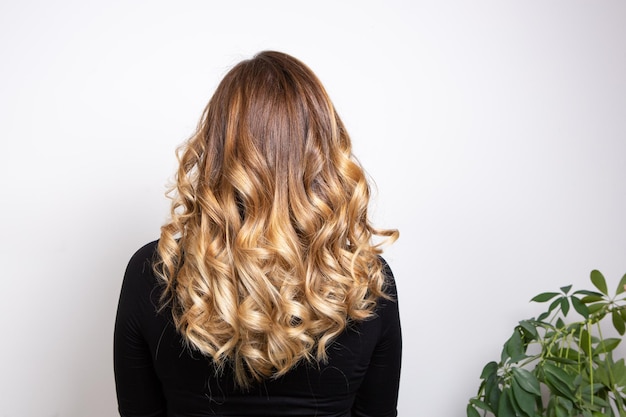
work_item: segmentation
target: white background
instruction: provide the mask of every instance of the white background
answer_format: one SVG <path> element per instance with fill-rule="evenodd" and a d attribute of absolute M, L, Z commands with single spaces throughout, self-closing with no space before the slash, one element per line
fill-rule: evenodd
<path fill-rule="evenodd" d="M 601 269 L 613 288 L 626 269 L 626 2 L 618 1 L 294 1 L 62 1 L 3 1 L 0 6 L 0 263 L 0 417 L 106 417 L 116 415 L 112 362 L 112 330 L 121 280 L 128 258 L 143 244 L 156 238 L 170 203 L 162 196 L 175 168 L 174 148 L 191 134 L 204 106 L 222 76 L 233 64 L 263 49 L 276 49 L 292 54 L 310 66 L 326 86 L 353 139 L 355 153 L 377 185 L 371 212 L 376 226 L 400 228 L 401 239 L 385 254 L 397 277 L 405 344 L 399 416 L 461 416 L 469 397 L 475 393 L 483 364 L 496 358 L 518 320 L 535 315 L 541 307 L 528 302 L 533 295 L 568 284 L 587 286 L 590 270 Z"/>

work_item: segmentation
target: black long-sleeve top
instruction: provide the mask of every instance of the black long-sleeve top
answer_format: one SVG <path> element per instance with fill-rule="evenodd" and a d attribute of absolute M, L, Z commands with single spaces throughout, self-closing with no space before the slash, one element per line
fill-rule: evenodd
<path fill-rule="evenodd" d="M 137 251 L 128 264 L 121 291 L 115 326 L 114 341 L 114 369 L 119 410 L 121 417 L 165 417 L 248 416 L 383 417 L 396 416 L 401 357 L 401 333 L 394 278 L 391 271 L 385 262 L 386 291 L 394 300 L 379 299 L 375 317 L 365 321 L 349 324 L 348 328 L 328 346 L 328 363 L 301 363 L 279 378 L 266 380 L 247 390 L 235 387 L 232 370 L 227 367 L 218 374 L 208 358 L 187 347 L 172 323 L 170 309 L 158 311 L 161 286 L 152 269 L 157 241 L 148 244 Z"/>

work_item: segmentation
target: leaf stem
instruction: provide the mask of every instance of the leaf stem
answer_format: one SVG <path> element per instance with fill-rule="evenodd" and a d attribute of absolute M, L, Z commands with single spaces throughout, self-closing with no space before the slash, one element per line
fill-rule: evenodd
<path fill-rule="evenodd" d="M 588 348 L 589 369 L 590 385 L 593 388 L 594 383 L 593 368 L 593 355 L 591 341 L 591 327 L 590 322 L 591 321 L 587 320 L 586 325 L 588 336 L 587 340 L 588 344 L 587 348 Z M 594 404 L 594 398 L 593 389 L 591 391 L 591 402 L 592 407 Z"/>

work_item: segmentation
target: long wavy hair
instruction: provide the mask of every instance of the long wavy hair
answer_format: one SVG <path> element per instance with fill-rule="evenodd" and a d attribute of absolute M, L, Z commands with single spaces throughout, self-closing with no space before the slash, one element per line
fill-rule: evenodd
<path fill-rule="evenodd" d="M 175 184 L 168 194 L 172 200 L 171 219 L 162 227 L 155 270 L 164 283 L 163 304 L 171 307 L 174 324 L 188 344 L 210 358 L 218 368 L 231 363 L 238 386 L 246 386 L 255 380 L 280 376 L 301 361 L 325 361 L 327 347 L 351 322 L 365 320 L 373 315 L 377 299 L 384 296 L 384 277 L 380 257 L 382 244 L 396 240 L 398 231 L 374 229 L 367 218 L 370 189 L 363 170 L 352 155 L 350 139 L 323 86 L 311 70 L 300 61 L 284 53 L 265 51 L 234 66 L 222 80 L 205 109 L 196 132 L 177 152 L 179 163 Z"/>

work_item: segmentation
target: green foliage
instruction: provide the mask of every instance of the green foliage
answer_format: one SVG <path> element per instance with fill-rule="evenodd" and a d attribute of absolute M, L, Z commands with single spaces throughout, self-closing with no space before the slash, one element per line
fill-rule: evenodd
<path fill-rule="evenodd" d="M 492 361 L 486 364 L 480 376 L 481 382 L 477 395 L 469 400 L 467 407 L 467 417 L 602 417 L 626 417 L 626 366 L 624 358 L 614 360 L 613 353 L 622 338 L 605 338 L 602 334 L 602 325 L 605 321 L 611 323 L 621 337 L 626 333 L 626 274 L 622 277 L 613 296 L 610 296 L 606 280 L 599 271 L 593 270 L 590 275 L 594 290 L 579 290 L 571 292 L 572 286 L 561 287 L 559 292 L 544 292 L 533 297 L 531 301 L 541 303 L 550 303 L 547 310 L 536 318 L 520 321 L 503 347 L 499 362 Z M 577 321 L 566 320 L 572 310 L 577 316 Z"/>

